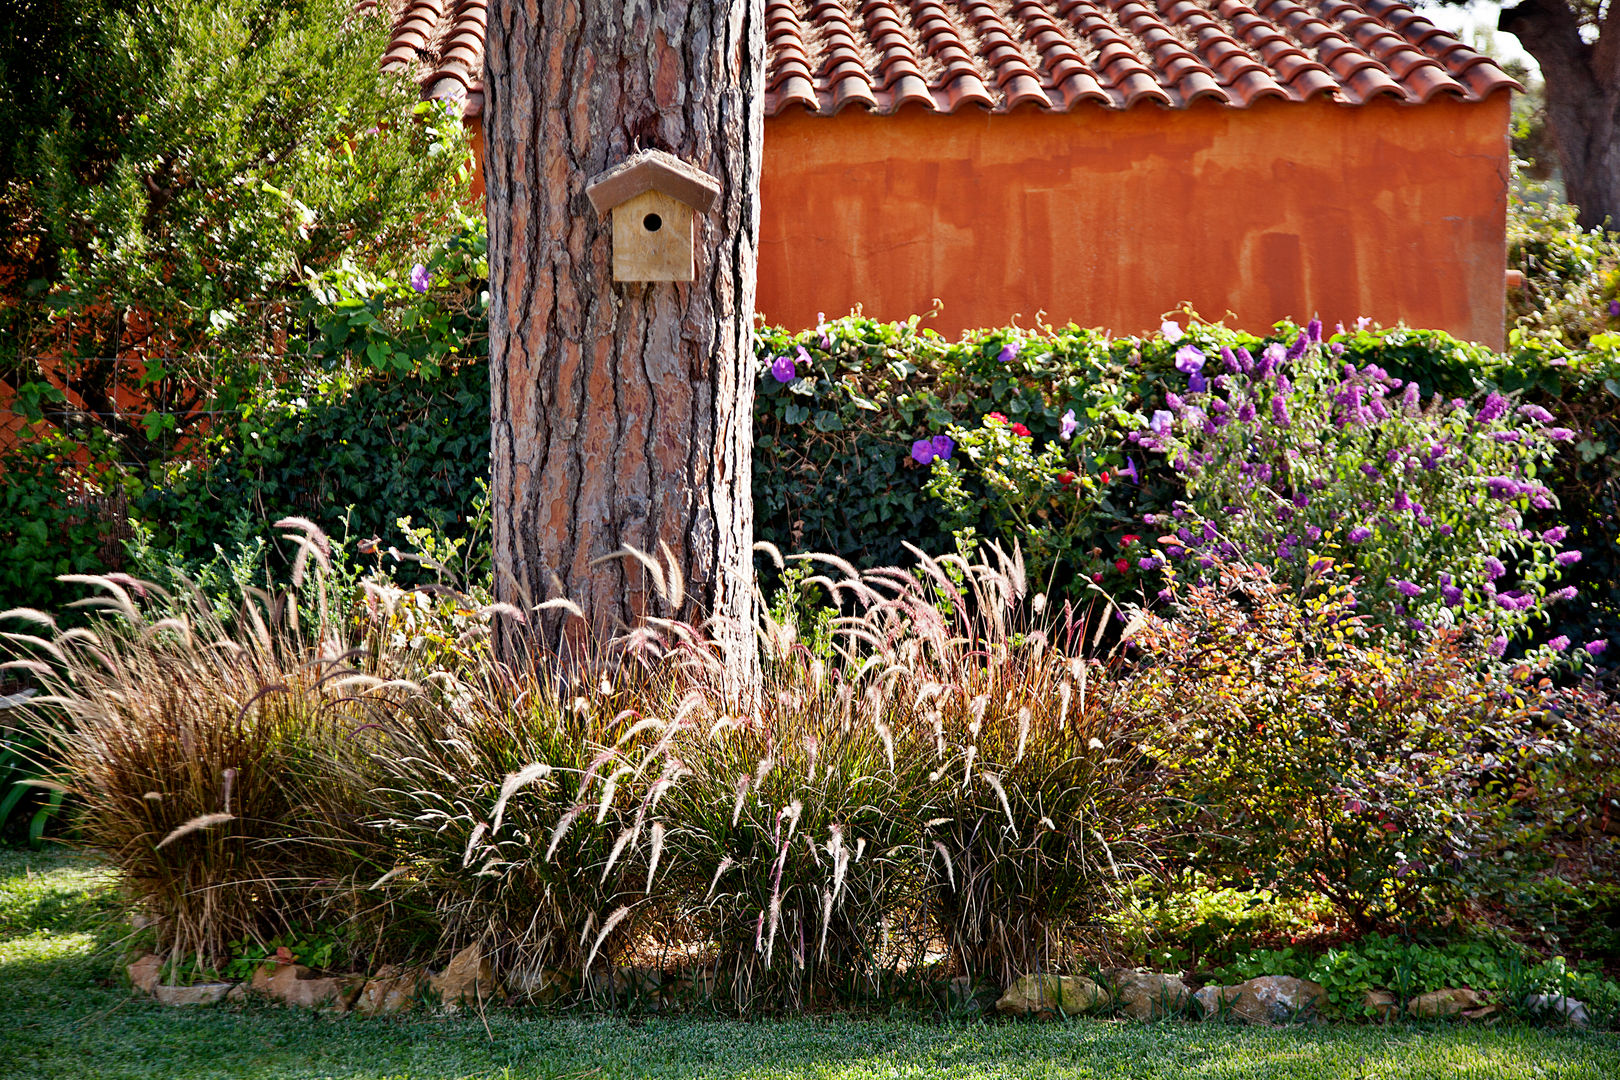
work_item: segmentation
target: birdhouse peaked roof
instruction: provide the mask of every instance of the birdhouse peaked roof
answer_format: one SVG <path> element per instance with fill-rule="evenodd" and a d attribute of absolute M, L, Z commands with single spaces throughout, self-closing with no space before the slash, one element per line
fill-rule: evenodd
<path fill-rule="evenodd" d="M 683 202 L 698 212 L 708 212 L 718 196 L 720 188 L 717 178 L 662 150 L 645 150 L 635 154 L 621 163 L 592 178 L 586 186 L 586 194 L 598 213 L 604 213 L 643 193 L 654 190 Z"/>
<path fill-rule="evenodd" d="M 1504 88 L 1522 89 L 1498 64 L 1396 0 L 765 0 L 767 116 L 798 110 L 830 116 L 852 106 L 883 115 L 910 106 L 945 114 L 974 107 L 1001 113 L 1026 106 L 1064 112 L 1085 103 L 1121 111 L 1147 103 L 1177 109 L 1202 101 L 1240 110 L 1265 99 L 1299 102 L 1320 98 L 1352 106 L 1379 99 L 1418 105 L 1439 97 L 1477 102 Z M 360 0 L 359 9 L 383 6 L 397 14 L 383 69 L 416 72 L 426 97 L 463 101 L 467 116 L 480 114 L 488 0 Z"/>

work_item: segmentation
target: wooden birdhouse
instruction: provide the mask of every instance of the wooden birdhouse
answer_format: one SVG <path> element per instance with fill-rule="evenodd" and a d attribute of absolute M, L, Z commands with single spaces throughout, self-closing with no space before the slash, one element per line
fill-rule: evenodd
<path fill-rule="evenodd" d="M 696 214 L 711 210 L 721 189 L 717 178 L 663 151 L 647 149 L 595 177 L 587 184 L 586 193 L 597 213 L 612 213 L 613 280 L 630 282 L 691 281 L 694 277 L 694 244 Z"/>

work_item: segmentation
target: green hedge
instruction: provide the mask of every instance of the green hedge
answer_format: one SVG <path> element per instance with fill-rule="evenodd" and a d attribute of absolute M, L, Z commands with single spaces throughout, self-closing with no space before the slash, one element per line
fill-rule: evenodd
<path fill-rule="evenodd" d="M 1142 427 L 1169 390 L 1186 385 L 1174 366 L 1175 344 L 1162 338 L 1110 338 L 1090 329 L 988 330 L 951 342 L 916 322 L 884 323 L 851 316 L 799 334 L 772 329 L 759 335 L 754 494 L 757 537 L 787 550 L 822 550 L 868 565 L 902 560 L 905 542 L 939 553 L 963 519 L 927 492 L 931 470 L 911 458 L 913 442 L 997 412 L 1028 429 L 1037 447 L 1057 439 L 1065 411 L 1077 415 L 1080 470 L 1101 473 L 1125 463 L 1123 433 Z M 130 509 L 178 559 L 204 559 L 229 538 L 262 530 L 262 522 L 290 512 L 310 517 L 339 536 L 401 543 L 395 519 L 408 515 L 453 536 L 467 524 L 487 463 L 487 371 L 475 348 L 467 358 L 288 383 L 239 405 L 233 422 L 217 426 L 193 461 L 172 464 L 135 488 Z M 1552 483 L 1563 507 L 1531 523 L 1540 529 L 1564 521 L 1586 557 L 1565 574 L 1583 593 L 1541 637 L 1563 632 L 1579 641 L 1612 636 L 1620 608 L 1620 467 L 1608 450 L 1620 446 L 1620 338 L 1600 335 L 1579 355 L 1531 341 L 1503 355 L 1431 331 L 1391 330 L 1343 334 L 1344 361 L 1379 365 L 1432 391 L 1469 398 L 1495 386 L 1541 404 L 1582 433 L 1560 453 Z M 1076 546 L 1107 564 L 1126 554 L 1124 537 L 1179 496 L 1180 480 L 1159 457 L 1134 454 L 1140 484 L 1114 483 L 1090 513 Z M 1260 348 L 1268 340 L 1293 342 L 1299 328 L 1284 324 L 1267 340 L 1201 326 L 1205 338 Z M 987 503 L 975 529 L 981 539 L 1018 540 Z M 375 334 L 367 302 L 349 301 L 347 320 Z M 794 363 L 787 383 L 771 372 L 773 359 L 786 356 Z"/>

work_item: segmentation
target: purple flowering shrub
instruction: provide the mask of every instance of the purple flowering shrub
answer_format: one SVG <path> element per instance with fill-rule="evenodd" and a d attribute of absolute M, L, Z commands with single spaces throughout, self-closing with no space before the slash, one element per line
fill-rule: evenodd
<path fill-rule="evenodd" d="M 1543 480 L 1560 444 L 1574 437 L 1539 405 L 1520 405 L 1494 391 L 1474 402 L 1428 394 L 1370 362 L 1359 366 L 1341 357 L 1342 345 L 1325 342 L 1315 321 L 1287 345 L 1275 341 L 1253 351 L 1212 328 L 1181 349 L 1201 354 L 1187 385 L 1166 393 L 1166 405 L 1130 441 L 1161 457 L 1180 478 L 1185 494 L 1169 514 L 1149 521 L 1162 530 L 1161 547 L 1177 576 L 1204 580 L 1219 559 L 1260 562 L 1299 588 L 1328 566 L 1341 566 L 1356 577 L 1354 601 L 1375 627 L 1411 635 L 1475 620 L 1486 629 L 1498 653 L 1549 606 L 1571 593 L 1558 587 L 1559 572 L 1582 557 L 1565 546 L 1565 528 L 1528 529 L 1527 513 L 1556 509 L 1556 498 Z"/>

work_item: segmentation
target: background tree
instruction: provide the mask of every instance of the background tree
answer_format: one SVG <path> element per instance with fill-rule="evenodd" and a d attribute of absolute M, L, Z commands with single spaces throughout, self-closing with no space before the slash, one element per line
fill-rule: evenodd
<path fill-rule="evenodd" d="M 582 606 L 591 631 L 603 636 L 647 614 L 697 621 L 711 617 L 732 644 L 752 643 L 751 340 L 758 234 L 764 54 L 762 0 L 587 0 L 541 5 L 492 0 L 485 74 L 493 452 L 494 576 L 497 597 L 524 606 L 563 596 Z M 609 222 L 594 214 L 584 192 L 588 180 L 638 150 L 663 149 L 721 179 L 722 191 L 714 210 L 697 218 L 695 280 L 689 283 L 614 283 Z M 553 609 L 540 624 L 549 648 L 583 644 L 585 627 Z M 665 557 L 664 597 L 645 567 L 620 555 L 626 545 Z M 732 651 L 738 675 L 747 680 L 752 647 Z"/>
<path fill-rule="evenodd" d="M 1558 159 L 1569 201 L 1579 208 L 1578 222 L 1585 228 L 1620 225 L 1620 5 L 1610 0 L 1527 0 L 1501 11 L 1498 29 L 1515 35 L 1540 66 L 1545 85 L 1547 117 L 1556 141 Z"/>
<path fill-rule="evenodd" d="M 17 407 L 75 437 L 106 436 L 122 461 L 149 462 L 167 453 L 214 383 L 263 342 L 249 332 L 257 313 L 280 304 L 297 313 L 310 275 L 340 262 L 397 268 L 430 243 L 452 210 L 465 143 L 459 117 L 418 101 L 416 86 L 376 70 L 391 22 L 380 9 L 358 14 L 349 0 L 176 0 L 156 5 L 114 0 L 23 0 L 0 17 L 0 385 Z M 136 366 L 109 364 L 107 358 L 144 354 L 166 362 Z M 37 362 L 42 340 L 55 368 L 46 373 Z"/>

